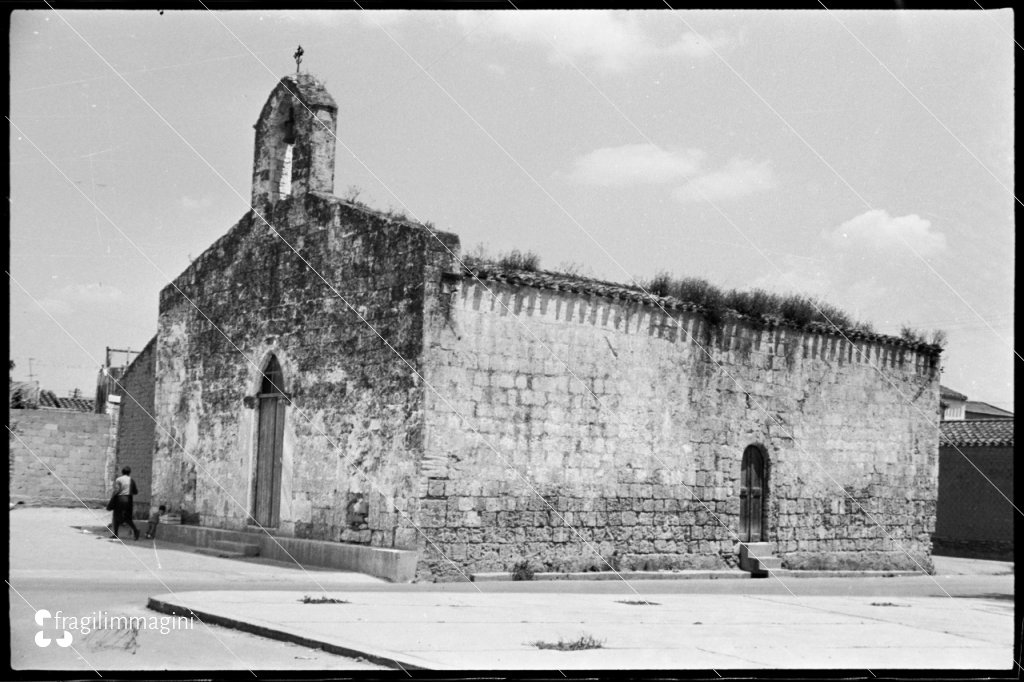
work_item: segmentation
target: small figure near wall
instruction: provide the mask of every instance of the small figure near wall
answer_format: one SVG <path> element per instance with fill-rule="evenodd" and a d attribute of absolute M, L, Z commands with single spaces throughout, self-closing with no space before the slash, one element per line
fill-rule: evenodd
<path fill-rule="evenodd" d="M 155 535 L 156 529 L 160 521 L 161 516 L 166 512 L 166 505 L 160 505 L 159 508 L 151 513 L 149 518 L 145 537 L 148 539 L 153 539 Z"/>

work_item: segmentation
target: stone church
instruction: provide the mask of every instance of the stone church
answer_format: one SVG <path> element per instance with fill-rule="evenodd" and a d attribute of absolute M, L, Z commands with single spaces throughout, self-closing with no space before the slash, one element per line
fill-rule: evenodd
<path fill-rule="evenodd" d="M 459 237 L 386 215 L 333 195 L 338 105 L 314 76 L 288 75 L 273 89 L 256 123 L 251 209 L 161 293 L 153 366 L 155 431 L 151 495 L 203 526 L 328 541 L 418 551 L 417 576 L 445 579 L 509 569 L 523 560 L 540 572 L 735 567 L 741 543 L 768 543 L 778 565 L 788 568 L 930 569 L 930 534 L 934 529 L 938 451 L 939 349 L 891 337 L 757 323 L 738 315 L 712 325 L 693 304 L 647 294 L 635 288 L 568 275 L 459 263 Z"/>

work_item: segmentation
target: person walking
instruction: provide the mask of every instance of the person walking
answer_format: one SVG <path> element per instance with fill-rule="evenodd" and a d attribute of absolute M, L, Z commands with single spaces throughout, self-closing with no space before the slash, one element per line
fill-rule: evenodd
<path fill-rule="evenodd" d="M 114 538 L 118 538 L 120 525 L 127 524 L 134 534 L 134 539 L 139 540 L 140 532 L 133 522 L 133 496 L 138 493 L 137 486 L 130 476 L 131 470 L 130 466 L 124 466 L 121 471 L 122 475 L 115 480 L 111 503 L 113 514 L 111 529 Z"/>

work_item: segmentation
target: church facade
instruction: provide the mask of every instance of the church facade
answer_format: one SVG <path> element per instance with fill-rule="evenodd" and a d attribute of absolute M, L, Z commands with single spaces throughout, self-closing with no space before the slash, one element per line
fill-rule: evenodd
<path fill-rule="evenodd" d="M 549 571 L 721 568 L 735 565 L 739 543 L 767 542 L 786 568 L 929 569 L 938 468 L 939 349 L 890 337 L 763 324 L 737 316 L 712 325 L 697 307 L 623 286 L 566 275 L 460 264 L 457 236 L 382 214 L 332 195 L 337 104 L 313 75 L 283 77 L 257 121 L 251 210 L 161 293 L 155 356 L 153 498 L 207 526 L 419 551 L 418 576 L 446 579 L 509 569 L 519 561 Z"/>

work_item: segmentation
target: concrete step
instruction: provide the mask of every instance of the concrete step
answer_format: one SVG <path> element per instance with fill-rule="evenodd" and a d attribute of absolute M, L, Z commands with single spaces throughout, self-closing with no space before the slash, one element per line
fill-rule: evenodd
<path fill-rule="evenodd" d="M 708 570 L 687 570 L 635 571 L 567 572 L 535 572 L 531 580 L 540 581 L 565 580 L 570 581 L 594 581 L 627 580 L 631 581 L 650 580 L 713 579 L 747 579 L 751 577 L 750 573 L 734 569 Z M 510 572 L 471 573 L 470 580 L 476 582 L 512 581 L 512 576 Z"/>
<path fill-rule="evenodd" d="M 748 543 L 740 543 L 741 557 L 745 552 L 755 557 L 764 556 L 772 556 L 775 552 L 775 542 L 750 542 Z"/>
<path fill-rule="evenodd" d="M 760 542 L 756 543 L 740 543 L 740 568 L 753 574 L 766 574 L 769 569 L 781 568 L 781 559 L 774 556 L 774 543 L 768 542 Z"/>
<path fill-rule="evenodd" d="M 212 548 L 199 548 L 195 550 L 195 553 L 222 558 L 238 559 L 247 558 L 245 554 L 238 552 L 223 550 Z"/>
<path fill-rule="evenodd" d="M 213 542 L 213 549 L 221 551 L 238 553 L 244 556 L 257 556 L 261 553 L 259 544 L 241 542 L 237 541 L 220 540 Z"/>
<path fill-rule="evenodd" d="M 771 569 L 773 570 L 782 568 L 782 559 L 775 557 L 761 557 L 757 559 L 757 561 L 759 568 L 764 570 Z"/>
<path fill-rule="evenodd" d="M 414 579 L 419 555 L 419 551 L 378 547 L 331 541 L 303 539 L 274 534 L 268 536 L 266 531 L 252 532 L 195 525 L 166 525 L 161 522 L 157 532 L 157 542 L 177 544 L 195 547 L 215 548 L 215 542 L 230 541 L 261 547 L 258 556 L 265 559 L 329 568 L 334 570 L 353 571 L 363 573 L 399 583 L 407 583 Z"/>

